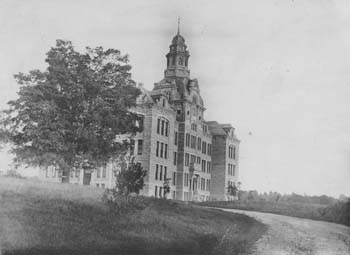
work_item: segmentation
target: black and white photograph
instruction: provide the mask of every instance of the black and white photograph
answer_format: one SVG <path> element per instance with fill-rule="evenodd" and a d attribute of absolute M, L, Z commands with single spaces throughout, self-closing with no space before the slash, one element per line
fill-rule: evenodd
<path fill-rule="evenodd" d="M 0 0 L 0 255 L 262 255 L 350 255 L 350 1 L 346 0 L 105 0 Z"/>

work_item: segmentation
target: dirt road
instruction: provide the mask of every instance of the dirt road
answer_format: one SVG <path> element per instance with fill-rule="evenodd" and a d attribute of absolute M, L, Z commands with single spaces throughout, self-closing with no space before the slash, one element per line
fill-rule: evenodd
<path fill-rule="evenodd" d="M 291 217 L 273 214 L 229 209 L 223 209 L 223 210 L 246 214 L 259 220 L 268 225 L 268 229 L 264 236 L 256 243 L 253 254 L 266 255 L 287 255 L 301 254 L 324 255 L 350 255 L 350 228 L 342 225 L 331 223 Z"/>

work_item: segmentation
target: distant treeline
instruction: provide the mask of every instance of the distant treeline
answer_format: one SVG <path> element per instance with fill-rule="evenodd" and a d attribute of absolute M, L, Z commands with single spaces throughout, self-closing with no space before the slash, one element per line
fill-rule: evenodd
<path fill-rule="evenodd" d="M 257 191 L 239 191 L 239 200 L 233 201 L 213 201 L 200 203 L 201 205 L 225 208 L 229 208 L 246 210 L 266 212 L 296 217 L 333 222 L 350 226 L 350 199 L 343 196 L 338 199 L 324 195 L 320 196 L 315 196 L 299 195 L 294 193 L 286 195 L 281 194 L 276 192 L 262 193 L 259 194 Z"/>
<path fill-rule="evenodd" d="M 314 196 L 302 195 L 294 193 L 288 194 L 281 194 L 277 192 L 270 192 L 258 193 L 258 192 L 254 190 L 252 191 L 239 191 L 239 200 L 244 200 L 244 201 L 248 200 L 257 201 L 279 202 L 294 203 L 305 203 L 310 204 L 308 203 L 323 205 L 331 205 L 336 203 L 340 200 L 333 197 L 328 196 L 324 195 L 318 196 Z M 347 199 L 345 196 L 341 196 L 342 201 Z"/>

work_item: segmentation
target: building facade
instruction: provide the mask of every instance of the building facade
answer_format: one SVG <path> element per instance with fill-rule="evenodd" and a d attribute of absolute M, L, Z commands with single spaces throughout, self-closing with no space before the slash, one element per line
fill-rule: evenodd
<path fill-rule="evenodd" d="M 214 121 L 207 122 L 204 118 L 205 107 L 200 92 L 198 80 L 190 78 L 189 61 L 190 55 L 183 37 L 178 32 L 173 39 L 169 48 L 169 52 L 166 56 L 167 63 L 163 79 L 156 83 L 152 91 L 148 91 L 140 85 L 141 94 L 137 100 L 137 106 L 131 110 L 143 116 L 143 132 L 137 134 L 133 139 L 133 145 L 130 152 L 136 162 L 140 162 L 142 166 L 147 172 L 145 179 L 145 185 L 141 193 L 142 195 L 189 201 L 203 201 L 212 199 L 219 200 L 230 200 L 236 198 L 230 191 L 232 187 L 237 186 L 238 178 L 238 167 L 239 141 L 236 137 L 232 126 L 228 124 L 220 124 Z M 83 184 L 89 184 L 98 187 L 113 188 L 115 181 L 115 171 L 119 171 L 117 166 L 109 165 L 105 168 L 96 170 L 91 173 L 70 172 L 69 182 Z M 51 170 L 44 170 L 45 178 L 59 182 L 61 177 L 57 175 L 50 177 Z M 169 186 L 171 192 L 165 192 L 164 186 Z"/>

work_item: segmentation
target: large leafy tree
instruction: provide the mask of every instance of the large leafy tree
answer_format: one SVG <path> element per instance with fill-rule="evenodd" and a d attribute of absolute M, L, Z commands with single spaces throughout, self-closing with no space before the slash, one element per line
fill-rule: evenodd
<path fill-rule="evenodd" d="M 49 67 L 44 71 L 34 70 L 26 74 L 20 73 L 14 76 L 20 85 L 17 99 L 8 102 L 9 109 L 2 112 L 0 135 L 2 142 L 11 143 L 16 163 L 35 166 L 46 166 L 54 164 L 67 171 L 74 167 L 93 168 L 104 165 L 115 156 L 127 150 L 128 143 L 115 140 L 116 136 L 122 134 L 132 134 L 141 130 L 135 123 L 141 118 L 129 110 L 135 105 L 137 97 L 140 93 L 131 77 L 131 67 L 128 63 L 128 56 L 115 49 L 104 50 L 102 47 L 92 48 L 87 47 L 84 53 L 77 52 L 70 41 L 57 40 L 56 45 L 48 51 L 46 61 Z"/>

